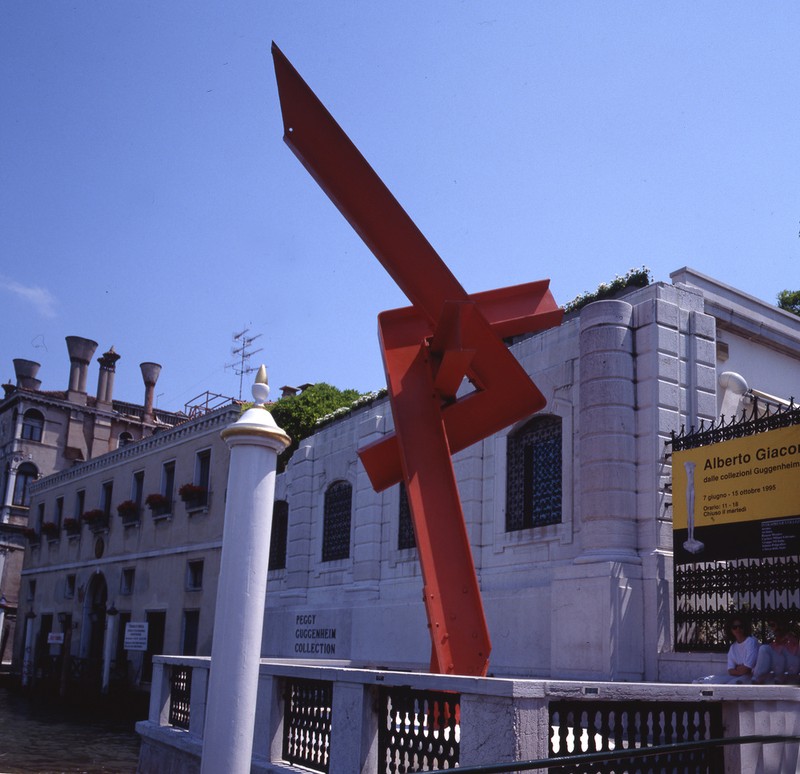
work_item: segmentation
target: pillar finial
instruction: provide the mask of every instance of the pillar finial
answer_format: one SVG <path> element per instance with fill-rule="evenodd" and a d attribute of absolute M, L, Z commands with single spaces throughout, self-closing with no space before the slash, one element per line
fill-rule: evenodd
<path fill-rule="evenodd" d="M 270 390 L 269 389 L 266 366 L 263 363 L 259 368 L 253 385 L 252 386 L 251 391 L 256 404 L 263 405 L 266 401 L 269 395 Z"/>

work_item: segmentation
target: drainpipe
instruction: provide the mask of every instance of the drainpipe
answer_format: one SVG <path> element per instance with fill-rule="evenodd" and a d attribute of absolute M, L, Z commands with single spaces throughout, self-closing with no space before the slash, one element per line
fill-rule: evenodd
<path fill-rule="evenodd" d="M 230 457 L 220 570 L 218 584 L 206 717 L 200 774 L 249 774 L 251 766 L 262 633 L 264 618 L 277 455 L 290 443 L 289 437 L 276 423 L 264 405 L 269 393 L 266 370 L 262 364 L 251 391 L 257 404 L 248 410 L 232 425 L 224 429 L 221 434 L 231 450 Z"/>

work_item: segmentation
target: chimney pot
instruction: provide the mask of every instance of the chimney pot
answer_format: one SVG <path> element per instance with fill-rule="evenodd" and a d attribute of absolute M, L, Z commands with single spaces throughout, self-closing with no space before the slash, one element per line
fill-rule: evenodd
<path fill-rule="evenodd" d="M 41 366 L 39 363 L 25 359 L 13 359 L 14 368 L 17 381 L 17 387 L 32 390 L 38 390 L 42 382 L 36 376 Z"/>
<path fill-rule="evenodd" d="M 148 422 L 152 422 L 154 416 L 153 411 L 154 395 L 155 385 L 159 376 L 162 367 L 160 364 L 149 362 L 143 362 L 140 366 L 145 386 L 144 415 L 144 421 Z"/>
<path fill-rule="evenodd" d="M 70 359 L 70 378 L 68 390 L 72 393 L 86 394 L 86 387 L 89 364 L 98 344 L 92 340 L 76 336 L 66 336 L 66 342 Z"/>

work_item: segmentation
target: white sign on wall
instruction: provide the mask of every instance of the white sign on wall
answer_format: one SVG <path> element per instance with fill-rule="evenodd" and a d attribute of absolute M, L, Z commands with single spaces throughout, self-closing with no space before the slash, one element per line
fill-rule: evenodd
<path fill-rule="evenodd" d="M 148 629 L 148 622 L 127 622 L 125 630 L 124 645 L 124 650 L 143 651 L 147 651 Z"/>

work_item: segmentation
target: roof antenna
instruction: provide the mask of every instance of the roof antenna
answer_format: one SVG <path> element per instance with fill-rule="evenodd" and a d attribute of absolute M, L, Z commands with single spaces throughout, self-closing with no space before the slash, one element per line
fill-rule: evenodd
<path fill-rule="evenodd" d="M 258 370 L 256 367 L 250 367 L 249 360 L 251 356 L 263 350 L 263 348 L 251 349 L 253 342 L 262 336 L 262 334 L 257 334 L 253 336 L 249 336 L 250 328 L 246 327 L 241 331 L 232 335 L 233 341 L 232 354 L 238 357 L 233 363 L 226 364 L 225 368 L 232 368 L 240 380 L 239 389 L 239 400 L 242 401 L 243 387 L 243 378 L 245 374 L 249 374 Z"/>

